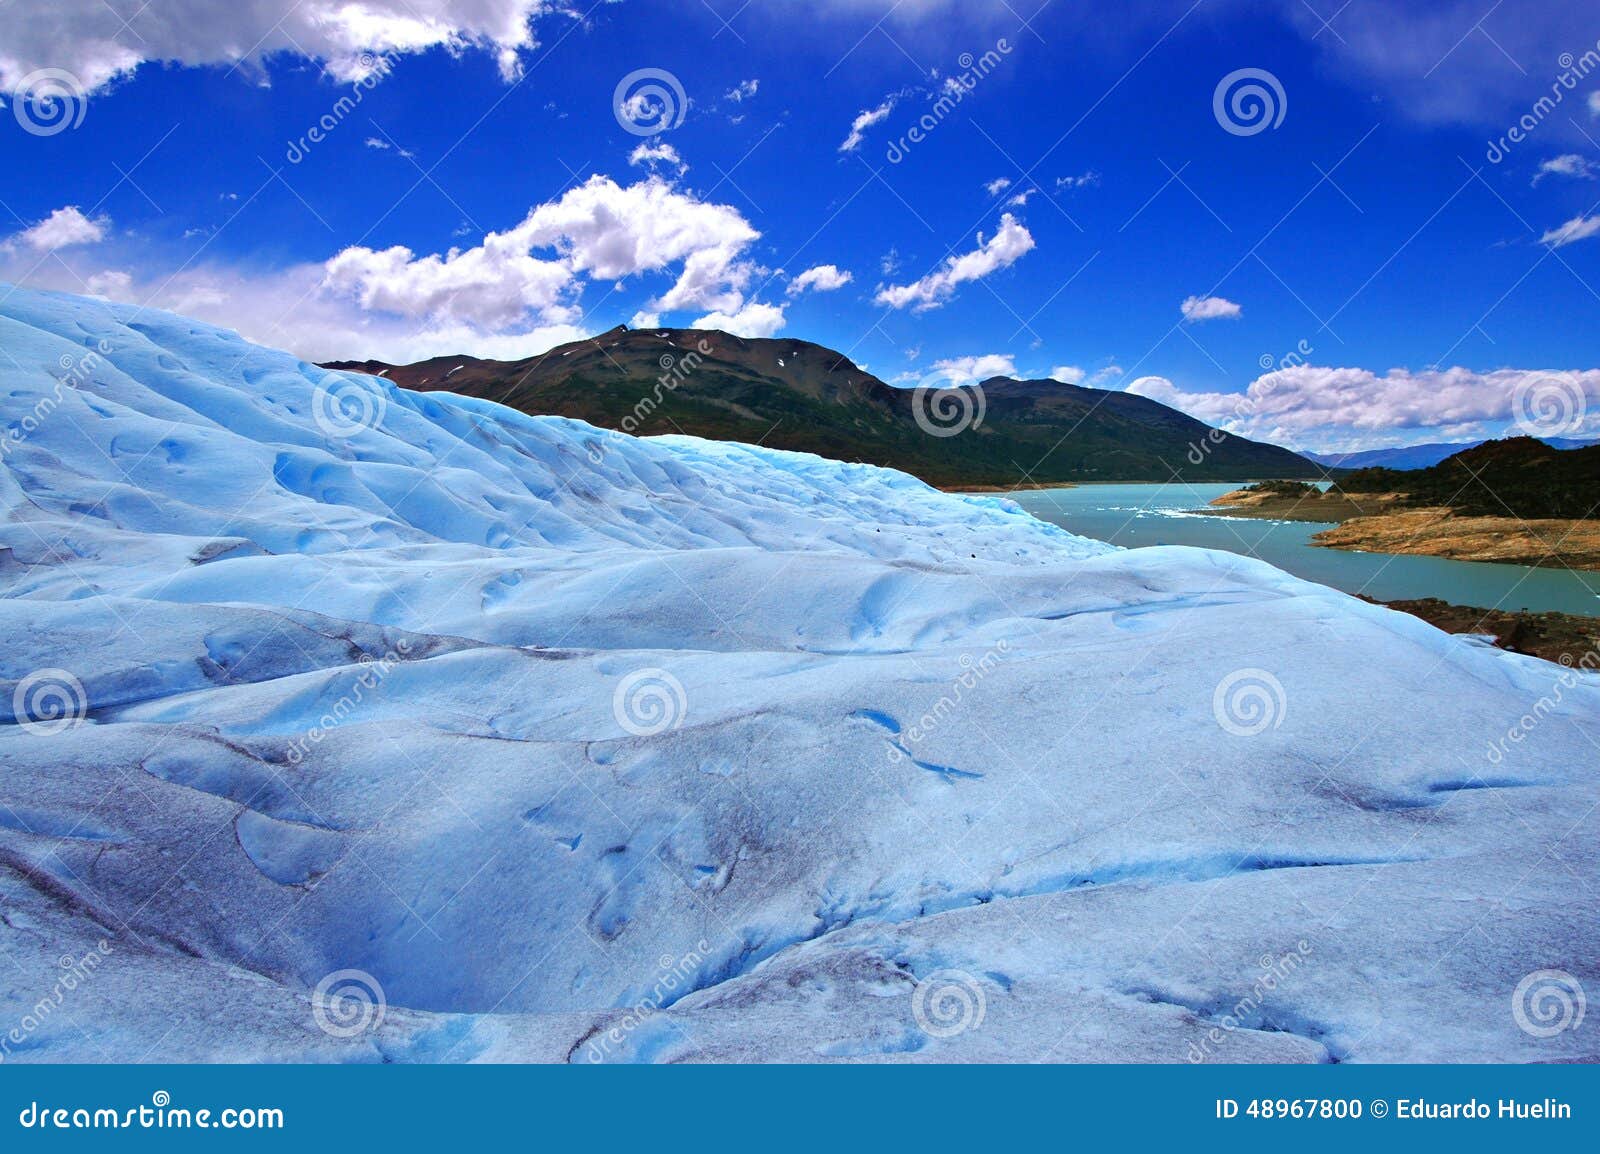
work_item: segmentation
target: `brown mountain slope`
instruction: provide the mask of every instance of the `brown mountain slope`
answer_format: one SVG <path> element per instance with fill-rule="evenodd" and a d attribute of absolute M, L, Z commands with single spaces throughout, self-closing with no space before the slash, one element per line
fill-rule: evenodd
<path fill-rule="evenodd" d="M 1204 423 L 1144 397 L 1057 383 L 996 378 L 983 382 L 981 399 L 969 388 L 918 397 L 913 390 L 890 387 L 834 350 L 796 339 L 747 339 L 712 330 L 619 328 L 514 363 L 445 356 L 400 367 L 376 362 L 335 362 L 327 366 L 381 375 L 405 388 L 448 391 L 497 401 L 532 414 L 561 415 L 641 435 L 680 433 L 747 442 L 899 468 L 941 485 L 988 485 L 1097 480 L 1231 479 L 1321 476 L 1318 466 L 1284 449 L 1230 436 L 1211 443 Z M 963 411 L 982 412 L 956 435 L 935 436 Z"/>

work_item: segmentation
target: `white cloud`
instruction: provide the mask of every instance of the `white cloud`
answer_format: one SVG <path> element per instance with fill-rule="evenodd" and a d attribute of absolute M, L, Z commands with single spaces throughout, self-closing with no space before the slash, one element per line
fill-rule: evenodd
<path fill-rule="evenodd" d="M 1225 298 L 1210 296 L 1203 297 L 1189 296 L 1182 303 L 1180 307 L 1183 318 L 1191 324 L 1214 319 L 1236 319 L 1242 316 L 1242 306 Z"/>
<path fill-rule="evenodd" d="M 574 270 L 562 261 L 533 258 L 525 241 L 514 230 L 510 233 L 488 233 L 480 247 L 418 257 L 411 249 L 398 245 L 380 251 L 358 246 L 345 249 L 327 262 L 325 284 L 336 292 L 356 297 L 363 308 L 412 318 L 479 324 L 493 331 L 515 325 L 531 314 L 560 322 L 572 320 L 578 313 L 566 301 L 574 284 Z"/>
<path fill-rule="evenodd" d="M 658 313 L 641 310 L 634 313 L 627 326 L 633 329 L 658 329 L 661 324 L 661 319 Z"/>
<path fill-rule="evenodd" d="M 1425 122 L 1472 123 L 1500 136 L 1540 99 L 1551 100 L 1557 74 L 1573 73 L 1571 53 L 1581 54 L 1595 42 L 1592 6 L 1543 0 L 1500 0 L 1491 4 L 1473 0 L 1388 0 L 1380 4 L 1333 5 L 1336 12 L 1298 0 L 1275 0 L 1279 8 L 1326 60 L 1325 69 L 1356 90 L 1367 91 L 1411 118 Z M 1557 132 L 1565 129 L 1565 117 L 1552 117 L 1545 123 Z M 1549 62 L 1542 68 L 1529 62 Z M 1568 67 L 1557 64 L 1565 56 Z"/>
<path fill-rule="evenodd" d="M 1028 199 L 1039 189 L 1035 188 L 1030 188 L 1013 195 L 1007 202 L 1007 205 L 1021 207 L 1026 206 Z"/>
<path fill-rule="evenodd" d="M 824 264 L 807 269 L 794 278 L 790 283 L 787 290 L 788 294 L 792 296 L 808 290 L 820 292 L 834 291 L 851 282 L 853 278 L 852 273 L 838 269 L 834 264 Z"/>
<path fill-rule="evenodd" d="M 1000 177 L 985 184 L 984 188 L 987 194 L 992 197 L 997 196 L 1011 186 L 1012 182 L 1010 178 L 1004 177 Z"/>
<path fill-rule="evenodd" d="M 125 271 L 107 270 L 89 276 L 84 284 L 89 295 L 114 300 L 127 299 L 132 287 L 132 275 Z"/>
<path fill-rule="evenodd" d="M 193 66 L 243 62 L 255 67 L 276 53 L 292 53 L 323 61 L 334 78 L 351 81 L 371 70 L 371 60 L 362 53 L 414 53 L 441 46 L 454 52 L 469 48 L 493 52 L 502 76 L 509 80 L 521 74 L 520 54 L 537 45 L 529 21 L 563 6 L 549 0 L 303 0 L 291 7 L 280 0 L 232 0 L 228 3 L 156 3 L 142 6 L 109 5 L 100 0 L 52 0 L 47 4 L 0 3 L 0 86 L 10 90 L 27 74 L 43 68 L 67 69 L 92 93 L 147 62 L 169 62 Z"/>
<path fill-rule="evenodd" d="M 1080 175 L 1059 177 L 1055 182 L 1055 187 L 1058 192 L 1099 185 L 1101 178 L 1100 172 L 1090 170 Z"/>
<path fill-rule="evenodd" d="M 1576 153 L 1558 156 L 1542 162 L 1532 179 L 1531 184 L 1536 185 L 1545 177 L 1554 175 L 1580 179 L 1595 179 L 1600 173 L 1600 164 L 1595 163 Z"/>
<path fill-rule="evenodd" d="M 110 222 L 107 217 L 89 218 L 76 206 L 69 205 L 55 210 L 44 220 L 14 235 L 9 243 L 17 243 L 39 252 L 46 252 L 69 247 L 98 243 L 105 238 Z"/>
<path fill-rule="evenodd" d="M 774 333 L 784 324 L 784 308 L 745 299 L 749 279 L 764 272 L 744 255 L 760 236 L 734 207 L 702 201 L 654 175 L 627 187 L 598 175 L 552 201 L 535 206 L 518 225 L 490 232 L 472 247 L 422 254 L 403 246 L 347 248 L 326 260 L 270 271 L 198 264 L 171 274 L 158 268 L 147 241 L 129 235 L 98 248 L 76 247 L 41 265 L 33 248 L 16 241 L 0 244 L 0 280 L 24 280 L 36 287 L 98 293 L 114 299 L 175 311 L 234 328 L 253 341 L 291 350 L 309 360 L 378 358 L 398 362 L 455 352 L 513 360 L 530 356 L 611 323 L 587 318 L 579 302 L 591 282 L 603 288 L 636 275 L 665 274 L 667 287 L 656 299 L 633 303 L 635 324 L 658 324 L 662 313 L 687 309 L 706 314 L 696 323 L 752 336 Z M 120 269 L 145 269 L 138 279 Z"/>
<path fill-rule="evenodd" d="M 546 324 L 568 324 L 581 314 L 572 301 L 583 275 L 609 281 L 682 264 L 676 283 L 645 307 L 655 311 L 704 308 L 735 313 L 744 304 L 743 289 L 756 268 L 740 257 L 759 236 L 736 209 L 699 200 L 655 176 L 626 187 L 598 174 L 555 200 L 535 207 L 521 223 L 504 233 L 490 232 L 478 247 L 419 257 L 402 245 L 379 251 L 361 247 L 347 248 L 327 263 L 326 284 L 333 290 L 357 297 L 365 308 L 499 329 L 524 322 L 531 315 Z"/>
<path fill-rule="evenodd" d="M 960 284 L 978 280 L 1014 263 L 1035 247 L 1035 241 L 1026 228 L 1009 213 L 1002 215 L 998 231 L 986 242 L 980 233 L 978 248 L 972 252 L 947 258 L 937 271 L 909 284 L 888 286 L 880 290 L 875 297 L 876 302 L 898 309 L 913 306 L 918 312 L 937 307 L 950 298 Z"/>
<path fill-rule="evenodd" d="M 83 266 L 89 251 L 64 254 L 75 266 L 70 272 L 51 261 L 28 278 L 32 286 L 80 293 L 84 291 L 126 303 L 169 310 L 234 330 L 253 342 L 290 351 L 308 361 L 369 358 L 402 363 L 455 352 L 514 361 L 590 334 L 577 324 L 531 323 L 491 332 L 482 327 L 446 320 L 420 322 L 412 318 L 367 310 L 356 300 L 323 292 L 324 266 L 313 263 L 267 272 L 198 265 L 175 273 L 153 271 L 143 280 L 117 269 L 97 270 Z M 17 271 L 0 258 L 0 279 L 15 279 Z"/>
<path fill-rule="evenodd" d="M 952 384 L 965 384 L 982 381 L 996 376 L 1016 378 L 1019 374 L 1012 356 L 1003 354 L 983 354 L 942 359 L 934 362 L 932 375 Z"/>
<path fill-rule="evenodd" d="M 1104 388 L 1124 374 L 1124 369 L 1114 364 L 1109 364 L 1091 372 L 1079 366 L 1071 365 L 1054 366 L 1050 374 L 1051 379 L 1064 384 L 1079 385 L 1091 388 Z"/>
<path fill-rule="evenodd" d="M 684 162 L 674 146 L 667 142 L 656 140 L 650 140 L 637 145 L 629 156 L 629 164 L 635 166 L 645 165 L 653 169 L 660 165 L 674 166 L 676 174 L 680 176 L 688 170 L 688 164 Z"/>
<path fill-rule="evenodd" d="M 852 122 L 850 133 L 839 147 L 839 151 L 844 152 L 854 151 L 863 143 L 867 129 L 883 121 L 889 116 L 898 100 L 898 94 L 891 94 L 879 105 L 874 108 L 860 112 Z"/>
<path fill-rule="evenodd" d="M 750 79 L 740 83 L 725 94 L 725 99 L 738 103 L 755 96 L 759 88 L 759 79 Z"/>
<path fill-rule="evenodd" d="M 416 156 L 413 151 L 391 145 L 389 141 L 376 137 L 368 137 L 364 142 L 367 148 L 383 151 L 393 150 L 402 158 L 412 159 Z"/>
<path fill-rule="evenodd" d="M 1591 115 L 1600 119 L 1600 90 L 1596 90 L 1588 95 L 1587 102 L 1587 106 Z"/>
<path fill-rule="evenodd" d="M 769 337 L 784 327 L 786 320 L 783 307 L 753 301 L 744 305 L 733 313 L 715 311 L 692 322 L 691 327 L 697 329 L 718 329 L 740 337 L 751 338 Z"/>
<path fill-rule="evenodd" d="M 1198 418 L 1252 438 L 1309 449 L 1343 449 L 1493 437 L 1516 432 L 1514 401 L 1519 388 L 1555 390 L 1572 401 L 1574 411 L 1581 395 L 1590 433 L 1600 427 L 1600 370 L 1565 372 L 1504 369 L 1480 373 L 1460 367 L 1416 372 L 1395 368 L 1382 375 L 1360 368 L 1331 368 L 1307 365 L 1276 370 L 1256 378 L 1243 393 L 1185 392 L 1163 377 L 1143 377 L 1129 383 L 1125 389 L 1175 407 Z"/>
<path fill-rule="evenodd" d="M 1600 234 L 1600 215 L 1586 216 L 1581 214 L 1566 222 L 1558 228 L 1550 230 L 1541 236 L 1539 242 L 1557 248 Z"/>

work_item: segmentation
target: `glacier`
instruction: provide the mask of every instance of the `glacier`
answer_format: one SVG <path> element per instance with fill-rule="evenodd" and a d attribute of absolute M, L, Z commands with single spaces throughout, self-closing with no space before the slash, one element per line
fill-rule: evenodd
<path fill-rule="evenodd" d="M 173 314 L 0 285 L 0 578 L 0 1061 L 1568 1061 L 1600 1057 L 1595 1029 L 1581 1029 L 1582 985 L 1600 989 L 1597 844 L 1600 676 L 1492 649 L 1232 554 L 1175 547 L 1120 551 L 1036 521 L 1004 498 L 944 494 L 894 471 L 687 437 L 638 438 L 315 366 Z"/>

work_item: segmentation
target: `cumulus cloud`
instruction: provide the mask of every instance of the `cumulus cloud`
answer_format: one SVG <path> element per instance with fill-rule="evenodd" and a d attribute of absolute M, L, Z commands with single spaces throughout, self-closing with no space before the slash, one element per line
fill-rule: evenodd
<path fill-rule="evenodd" d="M 864 142 L 866 130 L 884 120 L 889 116 L 898 100 L 898 94 L 891 94 L 879 105 L 871 109 L 861 111 L 852 122 L 849 134 L 839 147 L 840 152 L 853 152 Z"/>
<path fill-rule="evenodd" d="M 437 47 L 458 51 L 470 48 L 493 52 L 502 76 L 510 80 L 521 74 L 520 54 L 537 45 L 530 21 L 563 6 L 549 0 L 301 0 L 292 7 L 278 0 L 230 0 L 228 4 L 150 3 L 129 14 L 132 5 L 111 6 L 101 0 L 50 0 L 50 4 L 0 4 L 0 85 L 10 90 L 27 74 L 46 67 L 71 71 L 91 94 L 150 61 L 195 66 L 244 62 L 255 65 L 280 52 L 304 55 L 323 63 L 336 79 L 353 80 L 371 70 L 370 53 L 414 53 Z"/>
<path fill-rule="evenodd" d="M 1527 400 L 1543 391 L 1564 401 L 1567 411 L 1585 416 L 1585 422 L 1554 430 L 1570 435 L 1600 431 L 1600 369 L 1571 372 L 1509 369 L 1478 372 L 1459 367 L 1415 372 L 1395 368 L 1381 375 L 1366 369 L 1306 365 L 1283 368 L 1260 376 L 1242 393 L 1189 392 L 1158 376 L 1138 377 L 1125 390 L 1143 395 L 1244 436 L 1311 450 L 1346 449 L 1492 437 L 1516 433 L 1519 395 L 1526 412 L 1539 413 Z"/>
<path fill-rule="evenodd" d="M 1124 375 L 1124 371 L 1119 365 L 1109 364 L 1091 372 L 1079 366 L 1071 365 L 1054 366 L 1050 374 L 1050 378 L 1061 383 L 1094 388 L 1104 388 Z"/>
<path fill-rule="evenodd" d="M 740 83 L 732 89 L 725 93 L 725 99 L 738 103 L 755 96 L 759 88 L 759 79 L 750 79 Z"/>
<path fill-rule="evenodd" d="M 1180 307 L 1183 318 L 1190 324 L 1215 319 L 1236 319 L 1242 316 L 1242 307 L 1236 303 L 1221 297 L 1207 296 L 1203 297 L 1189 296 L 1182 303 Z"/>
<path fill-rule="evenodd" d="M 697 329 L 718 329 L 740 337 L 751 338 L 769 337 L 784 327 L 786 320 L 783 307 L 751 301 L 732 313 L 715 311 L 692 322 L 691 327 Z"/>
<path fill-rule="evenodd" d="M 1058 192 L 1098 185 L 1101 179 L 1100 172 L 1091 170 L 1079 175 L 1059 177 L 1055 181 L 1055 187 Z"/>
<path fill-rule="evenodd" d="M 742 290 L 756 268 L 741 255 L 761 235 L 732 207 L 702 201 L 655 176 L 626 187 L 598 174 L 555 200 L 535 207 L 521 223 L 504 233 L 490 232 L 476 248 L 419 256 L 401 245 L 382 250 L 352 246 L 326 263 L 326 285 L 334 291 L 356 297 L 363 307 L 411 317 L 472 323 L 499 330 L 532 316 L 545 324 L 568 324 L 581 314 L 572 300 L 583 276 L 608 281 L 682 265 L 676 283 L 645 307 L 655 312 L 700 308 L 736 313 L 745 303 Z"/>
<path fill-rule="evenodd" d="M 108 270 L 91 275 L 87 280 L 84 287 L 89 295 L 112 300 L 126 299 L 131 291 L 133 279 L 129 272 L 117 270 Z"/>
<path fill-rule="evenodd" d="M 71 269 L 50 261 L 26 279 L 35 287 L 102 296 L 120 302 L 172 311 L 234 330 L 255 343 L 288 350 L 308 361 L 370 358 L 400 363 L 460 352 L 498 359 L 517 360 L 585 336 L 598 325 L 544 323 L 533 317 L 528 323 L 494 331 L 452 320 L 420 320 L 364 308 L 358 300 L 325 292 L 323 264 L 308 263 L 271 271 L 204 265 L 137 276 L 121 269 L 95 269 L 85 264 L 96 250 L 73 250 L 63 254 Z M 17 279 L 16 256 L 9 264 L 0 253 L 0 279 Z"/>
<path fill-rule="evenodd" d="M 0 245 L 0 280 L 25 280 L 36 287 L 96 293 L 113 299 L 180 312 L 236 329 L 251 340 L 288 349 L 307 359 L 366 358 L 400 361 L 458 352 L 507 359 L 531 356 L 610 323 L 588 318 L 580 304 L 586 287 L 646 275 L 666 277 L 666 290 L 640 306 L 634 324 L 659 324 L 661 314 L 679 309 L 705 314 L 698 323 L 761 336 L 782 327 L 783 308 L 745 299 L 746 282 L 761 270 L 744 255 L 760 235 L 733 207 L 700 200 L 654 175 L 626 187 L 600 175 L 531 210 L 514 228 L 489 232 L 475 246 L 422 254 L 404 246 L 346 248 L 327 260 L 272 270 L 200 265 L 164 272 L 149 240 L 126 236 L 93 248 L 80 243 L 41 265 L 35 247 L 15 238 Z M 87 235 L 77 217 L 56 215 L 57 238 Z M 136 278 L 126 268 L 148 270 Z"/>
<path fill-rule="evenodd" d="M 997 196 L 1011 186 L 1012 182 L 1010 178 L 1004 177 L 1000 177 L 985 184 L 984 188 L 987 194 L 992 197 Z"/>
<path fill-rule="evenodd" d="M 986 380 L 996 376 L 1014 378 L 1019 376 L 1013 356 L 992 353 L 972 356 L 964 356 L 942 359 L 934 362 L 932 375 L 952 384 L 966 384 Z"/>
<path fill-rule="evenodd" d="M 834 291 L 851 282 L 853 278 L 852 272 L 841 270 L 831 264 L 823 264 L 806 269 L 791 281 L 787 289 L 788 295 L 797 295 L 808 290 L 820 292 Z"/>
<path fill-rule="evenodd" d="M 69 205 L 55 210 L 45 219 L 15 235 L 10 241 L 38 252 L 47 252 L 74 246 L 98 243 L 105 238 L 110 222 L 107 217 L 89 218 L 76 206 Z"/>
<path fill-rule="evenodd" d="M 1554 175 L 1579 179 L 1595 179 L 1600 172 L 1600 164 L 1595 163 L 1576 153 L 1571 153 L 1552 158 L 1542 162 L 1530 182 L 1535 186 L 1546 177 Z"/>
<path fill-rule="evenodd" d="M 876 302 L 898 309 L 910 306 L 919 312 L 938 307 L 951 297 L 961 284 L 978 280 L 1014 263 L 1036 246 L 1030 232 L 1010 214 L 1002 215 L 998 231 L 987 242 L 979 233 L 977 250 L 948 258 L 934 273 L 905 285 L 891 285 L 879 290 L 875 298 Z"/>
<path fill-rule="evenodd" d="M 554 319 L 571 319 L 575 311 L 562 303 L 574 282 L 574 271 L 564 261 L 533 258 L 523 238 L 513 233 L 489 233 L 477 248 L 419 256 L 403 245 L 377 250 L 358 246 L 345 249 L 326 263 L 326 284 L 333 290 L 357 297 L 364 309 L 385 311 L 412 318 L 477 322 L 492 330 L 509 326 L 531 313 Z"/>
<path fill-rule="evenodd" d="M 1600 215 L 1586 215 L 1580 214 L 1557 228 L 1548 231 L 1541 236 L 1540 242 L 1556 249 L 1600 234 Z"/>
<path fill-rule="evenodd" d="M 650 140 L 637 145 L 628 157 L 631 166 L 647 166 L 653 170 L 659 166 L 671 166 L 679 177 L 689 169 L 673 145 L 669 143 L 657 140 Z"/>

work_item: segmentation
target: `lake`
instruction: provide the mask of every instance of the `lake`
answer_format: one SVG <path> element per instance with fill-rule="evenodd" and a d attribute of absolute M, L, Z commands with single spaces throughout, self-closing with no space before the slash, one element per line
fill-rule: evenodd
<path fill-rule="evenodd" d="M 1600 572 L 1457 561 L 1434 557 L 1352 552 L 1312 546 L 1311 539 L 1325 524 L 1230 518 L 1194 512 L 1242 483 L 1112 484 L 1020 492 L 1012 497 L 1035 516 L 1081 535 L 1131 548 L 1158 545 L 1190 545 L 1251 555 L 1300 577 L 1346 591 L 1385 600 L 1436 597 L 1457 604 L 1512 610 L 1556 611 L 1600 617 Z"/>

